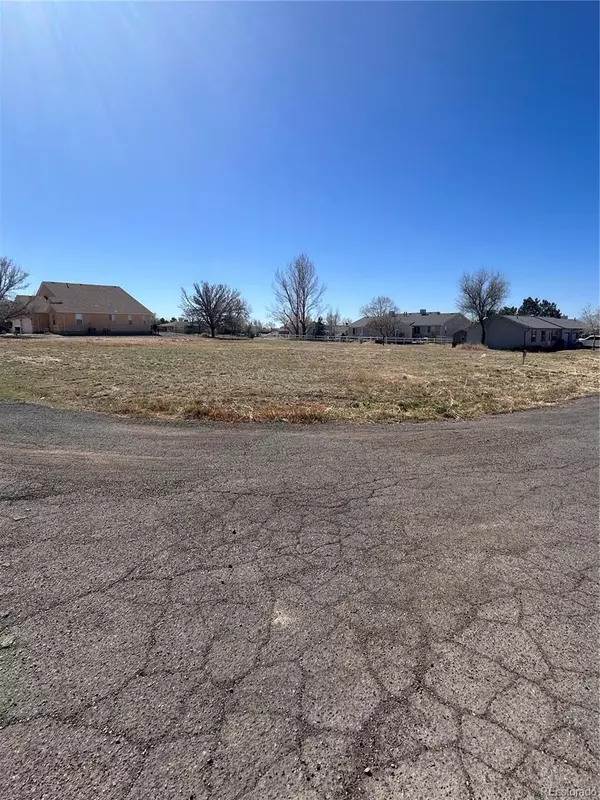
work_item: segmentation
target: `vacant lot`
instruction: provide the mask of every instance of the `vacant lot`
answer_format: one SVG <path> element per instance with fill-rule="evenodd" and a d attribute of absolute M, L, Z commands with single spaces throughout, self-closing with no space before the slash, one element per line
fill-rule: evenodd
<path fill-rule="evenodd" d="M 461 349 L 439 345 L 395 346 L 253 340 L 243 341 L 213 341 L 197 338 L 94 338 L 68 339 L 60 338 L 0 340 L 0 398 L 153 418 L 189 418 L 236 421 L 267 420 L 310 421 L 388 421 L 474 418 L 484 414 L 536 407 L 598 392 L 599 354 L 586 351 L 528 355 L 523 366 L 521 353 Z"/>

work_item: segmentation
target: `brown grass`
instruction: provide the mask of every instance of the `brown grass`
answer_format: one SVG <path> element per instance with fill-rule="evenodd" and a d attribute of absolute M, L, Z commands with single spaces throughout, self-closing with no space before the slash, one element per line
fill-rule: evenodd
<path fill-rule="evenodd" d="M 457 345 L 457 348 L 461 350 L 475 351 L 482 352 L 486 352 L 488 348 L 486 346 L 479 343 L 463 343 Z"/>
<path fill-rule="evenodd" d="M 524 365 L 521 353 L 492 351 L 479 347 L 452 348 L 442 345 L 402 346 L 369 346 L 356 344 L 272 341 L 212 341 L 197 337 L 175 338 L 76 338 L 47 337 L 36 339 L 0 339 L 0 398 L 144 417 L 231 421 L 260 421 L 317 422 L 335 420 L 358 422 L 476 418 L 481 415 L 543 406 L 598 392 L 599 354 L 586 351 L 528 354 Z"/>

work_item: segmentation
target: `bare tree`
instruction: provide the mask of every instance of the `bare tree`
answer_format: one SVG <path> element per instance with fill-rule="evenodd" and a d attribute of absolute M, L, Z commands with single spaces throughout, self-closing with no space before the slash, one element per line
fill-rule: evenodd
<path fill-rule="evenodd" d="M 306 335 L 308 325 L 311 319 L 318 315 L 322 308 L 322 298 L 326 288 L 319 280 L 313 262 L 303 252 L 284 268 L 276 270 L 273 287 L 274 293 L 274 304 L 269 310 L 269 314 L 285 326 L 295 335 Z"/>
<path fill-rule="evenodd" d="M 379 331 L 384 341 L 389 337 L 394 335 L 398 324 L 398 318 L 399 310 L 396 304 L 388 296 L 377 296 L 368 303 L 360 308 L 360 313 L 371 320 L 369 326 Z"/>
<path fill-rule="evenodd" d="M 241 296 L 231 302 L 231 306 L 223 322 L 223 327 L 231 334 L 236 335 L 240 335 L 247 332 L 250 326 L 250 320 L 251 308 L 247 302 Z"/>
<path fill-rule="evenodd" d="M 485 345 L 486 335 L 486 322 L 493 316 L 498 313 L 509 292 L 509 282 L 498 272 L 491 272 L 483 268 L 472 274 L 464 273 L 461 277 L 459 283 L 459 295 L 457 302 L 459 310 L 466 315 L 479 322 L 481 326 L 481 343 Z"/>
<path fill-rule="evenodd" d="M 28 274 L 23 270 L 10 258 L 3 256 L 0 259 L 0 301 L 12 299 L 13 296 L 18 290 L 26 288 L 27 284 Z"/>
<path fill-rule="evenodd" d="M 266 330 L 265 324 L 258 318 L 253 318 L 249 325 L 249 334 L 252 336 L 260 336 L 261 333 Z"/>
<path fill-rule="evenodd" d="M 337 334 L 337 329 L 341 324 L 341 316 L 338 308 L 335 309 L 335 312 L 330 306 L 326 316 L 326 332 L 329 337 L 335 337 Z"/>
<path fill-rule="evenodd" d="M 27 297 L 21 298 L 18 296 L 14 299 L 8 299 L 0 300 L 0 327 L 9 322 L 20 317 L 26 316 L 33 310 L 33 298 Z"/>
<path fill-rule="evenodd" d="M 15 303 L 14 296 L 19 290 L 26 288 L 27 284 L 28 274 L 23 270 L 10 258 L 1 255 L 0 260 L 0 323 L 19 316 L 27 311 L 30 302 Z"/>
<path fill-rule="evenodd" d="M 594 308 L 590 303 L 582 309 L 580 316 L 586 330 L 596 335 L 600 334 L 600 306 Z"/>
<path fill-rule="evenodd" d="M 193 292 L 189 294 L 183 288 L 181 307 L 186 317 L 191 321 L 199 325 L 203 324 L 210 329 L 211 337 L 215 337 L 217 329 L 223 326 L 227 320 L 241 312 L 242 306 L 249 312 L 249 308 L 238 291 L 223 284 L 211 284 L 204 281 L 199 284 L 193 283 Z"/>

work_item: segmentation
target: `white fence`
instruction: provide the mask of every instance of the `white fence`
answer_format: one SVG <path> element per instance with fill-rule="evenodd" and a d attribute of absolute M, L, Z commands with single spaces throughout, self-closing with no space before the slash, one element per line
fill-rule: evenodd
<path fill-rule="evenodd" d="M 384 343 L 382 337 L 355 336 L 337 335 L 334 336 L 326 335 L 319 337 L 308 335 L 274 334 L 265 334 L 260 337 L 263 338 L 304 341 L 327 342 L 352 343 L 366 343 L 373 342 Z M 395 345 L 452 344 L 453 340 L 452 337 L 419 337 L 415 338 L 399 337 L 385 337 L 385 344 Z"/>

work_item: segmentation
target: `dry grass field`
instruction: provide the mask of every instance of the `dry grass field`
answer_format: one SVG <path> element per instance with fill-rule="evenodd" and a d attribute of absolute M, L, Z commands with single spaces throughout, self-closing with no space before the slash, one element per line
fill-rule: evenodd
<path fill-rule="evenodd" d="M 355 422 L 392 422 L 405 420 L 470 419 L 488 413 L 507 412 L 547 405 L 599 391 L 599 353 L 580 351 L 528 355 L 523 366 L 521 353 L 493 351 L 435 345 L 409 346 L 300 342 L 269 340 L 215 341 L 199 338 L 74 338 L 46 337 L 37 339 L 0 339 L 0 399 L 28 401 L 59 407 L 93 410 L 141 417 L 236 421 L 282 420 L 293 422 L 340 420 Z"/>

